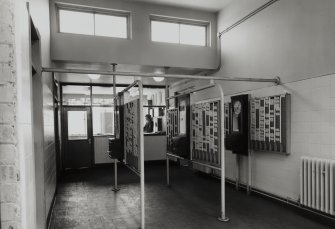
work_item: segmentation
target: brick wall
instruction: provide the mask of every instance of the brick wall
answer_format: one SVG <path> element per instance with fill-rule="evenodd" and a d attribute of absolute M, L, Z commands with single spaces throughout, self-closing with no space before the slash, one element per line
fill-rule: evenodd
<path fill-rule="evenodd" d="M 8 0 L 0 0 L 0 83 L 0 208 L 1 229 L 13 229 L 20 228 L 20 212 L 19 183 L 19 167 L 17 150 L 16 131 L 16 86 L 15 82 L 16 77 L 15 73 L 14 30 L 14 1 Z"/>

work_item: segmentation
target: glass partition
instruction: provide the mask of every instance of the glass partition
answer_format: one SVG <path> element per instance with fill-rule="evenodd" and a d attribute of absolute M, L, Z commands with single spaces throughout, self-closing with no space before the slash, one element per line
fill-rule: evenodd
<path fill-rule="evenodd" d="M 92 111 L 93 129 L 93 135 L 95 136 L 108 135 L 114 135 L 114 108 L 112 107 L 92 107 Z"/>
<path fill-rule="evenodd" d="M 92 105 L 101 106 L 112 106 L 113 104 L 113 88 L 111 87 L 107 87 L 93 86 L 92 89 Z"/>
<path fill-rule="evenodd" d="M 64 86 L 62 87 L 63 93 L 62 92 L 63 100 L 63 105 L 80 106 L 87 106 L 91 105 L 91 96 L 90 86 Z"/>
<path fill-rule="evenodd" d="M 97 86 L 67 85 L 62 85 L 63 106 L 89 106 L 92 110 L 92 120 L 93 136 L 107 136 L 114 135 L 114 102 L 113 86 Z M 161 133 L 166 131 L 165 118 L 165 88 L 143 88 L 144 104 L 144 115 L 150 114 L 154 125 L 153 132 L 156 133 Z M 87 127 L 78 124 L 79 120 L 83 120 L 83 117 L 78 117 L 79 114 L 73 113 L 69 119 L 77 127 L 72 129 L 74 130 L 79 126 L 78 131 L 85 131 L 81 129 Z M 130 99 L 138 97 L 138 88 L 134 87 L 125 97 L 125 101 L 129 97 Z M 69 138 L 86 137 L 80 133 L 72 133 L 69 128 Z M 116 87 L 116 92 L 118 93 L 122 91 L 125 87 Z"/>
<path fill-rule="evenodd" d="M 153 106 L 165 106 L 165 89 L 163 88 L 144 88 L 143 90 L 143 94 L 145 99 L 144 101 L 144 105 Z"/>
<path fill-rule="evenodd" d="M 69 111 L 67 112 L 68 122 L 68 140 L 84 140 L 88 138 L 87 127 L 87 112 L 85 111 Z"/>
<path fill-rule="evenodd" d="M 150 117 L 153 123 L 153 132 L 151 133 L 162 133 L 166 132 L 166 124 L 165 119 L 166 121 L 165 112 L 165 106 L 145 106 L 143 107 L 144 119 L 145 119 L 144 122 L 145 123 L 148 121 L 145 116 L 147 115 L 151 115 L 148 117 Z"/>

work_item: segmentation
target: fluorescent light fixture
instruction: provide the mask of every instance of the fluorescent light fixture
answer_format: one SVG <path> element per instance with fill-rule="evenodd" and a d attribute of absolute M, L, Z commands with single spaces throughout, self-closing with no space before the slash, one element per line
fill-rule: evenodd
<path fill-rule="evenodd" d="M 102 76 L 98 74 L 88 74 L 89 78 L 93 80 L 96 80 L 100 78 Z"/>
<path fill-rule="evenodd" d="M 153 77 L 153 79 L 157 82 L 162 82 L 164 79 L 164 77 Z"/>
<path fill-rule="evenodd" d="M 156 68 L 154 72 L 154 73 L 159 75 L 160 74 L 164 74 L 164 72 L 165 74 L 164 69 L 160 68 Z M 164 79 L 164 77 L 160 77 L 158 75 L 157 77 L 153 77 L 153 79 L 157 82 L 162 82 Z"/>

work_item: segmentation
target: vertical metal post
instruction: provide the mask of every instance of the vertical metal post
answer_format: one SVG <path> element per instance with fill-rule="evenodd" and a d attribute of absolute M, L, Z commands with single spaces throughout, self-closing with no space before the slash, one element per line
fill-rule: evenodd
<path fill-rule="evenodd" d="M 169 156 L 166 156 L 166 175 L 167 186 L 170 186 L 170 175 L 169 160 Z M 166 112 L 169 108 L 169 100 L 167 99 L 169 96 L 169 87 L 167 81 L 164 83 L 166 84 L 165 87 L 165 91 L 166 107 Z M 168 151 L 167 144 L 166 145 L 166 152 Z"/>
<path fill-rule="evenodd" d="M 224 116 L 224 95 L 222 87 L 219 83 L 217 85 L 220 91 L 220 137 L 221 135 L 220 144 L 220 149 L 221 153 L 220 158 L 221 156 L 221 214 L 218 220 L 224 222 L 228 222 L 230 218 L 226 217 L 226 213 L 225 208 L 226 208 L 225 203 L 225 137 Z"/>
<path fill-rule="evenodd" d="M 120 189 L 118 188 L 117 175 L 117 159 L 114 159 L 114 186 L 112 190 L 115 192 L 119 191 Z"/>
<path fill-rule="evenodd" d="M 249 195 L 251 194 L 252 178 L 252 167 L 251 163 L 252 157 L 251 150 L 249 150 L 248 153 L 248 178 L 247 193 Z"/>
<path fill-rule="evenodd" d="M 171 185 L 170 184 L 170 176 L 169 161 L 169 156 L 166 156 L 166 165 L 167 169 L 166 167 L 167 171 L 166 169 L 167 175 L 167 186 Z"/>
<path fill-rule="evenodd" d="M 239 189 L 239 185 L 240 169 L 240 157 L 237 153 L 236 155 L 236 188 L 237 192 Z"/>
<path fill-rule="evenodd" d="M 145 229 L 145 188 L 144 183 L 145 181 L 144 176 L 145 178 L 144 159 L 144 135 L 143 128 L 144 124 L 143 105 L 143 85 L 140 81 L 138 82 L 139 88 L 139 105 L 140 113 L 139 117 L 140 121 L 140 176 L 141 196 L 141 229 Z"/>
<path fill-rule="evenodd" d="M 114 186 L 112 190 L 115 192 L 119 191 L 117 179 L 117 159 L 114 159 Z M 114 99 L 113 103 L 114 111 L 114 131 L 117 124 L 116 115 L 116 102 L 117 98 L 115 96 Z M 114 73 L 113 78 L 113 96 L 117 95 L 116 94 L 116 77 Z M 117 64 L 112 63 L 113 68 L 113 72 L 115 72 Z M 114 133 L 114 137 L 116 134 L 117 133 Z"/>

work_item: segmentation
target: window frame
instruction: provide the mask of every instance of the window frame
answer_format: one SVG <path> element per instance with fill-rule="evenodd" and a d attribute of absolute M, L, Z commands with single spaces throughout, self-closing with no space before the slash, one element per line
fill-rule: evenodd
<path fill-rule="evenodd" d="M 114 9 L 100 8 L 95 7 L 78 5 L 62 3 L 57 3 L 56 6 L 57 31 L 58 33 L 67 34 L 71 34 L 84 36 L 105 37 L 120 39 L 126 39 L 131 40 L 132 38 L 131 19 L 131 12 L 129 11 L 118 10 Z M 92 13 L 94 22 L 93 23 L 94 27 L 93 30 L 94 34 L 92 35 L 74 33 L 66 32 L 61 32 L 60 29 L 60 16 L 59 14 L 60 10 L 72 11 L 75 12 Z M 126 24 L 127 26 L 127 34 L 126 38 L 114 37 L 110 36 L 96 35 L 95 14 L 110 16 L 122 17 L 126 18 L 127 22 Z"/>
<path fill-rule="evenodd" d="M 156 15 L 152 14 L 151 16 L 150 14 L 150 36 L 151 42 L 167 43 L 172 44 L 179 45 L 183 45 L 199 47 L 211 47 L 211 23 L 210 21 L 206 21 L 191 19 L 181 18 L 168 16 Z M 161 22 L 174 23 L 179 25 L 179 43 L 173 43 L 161 41 L 153 41 L 152 38 L 152 22 L 154 21 Z M 200 45 L 188 44 L 180 43 L 180 25 L 189 25 L 194 26 L 205 27 L 205 37 L 206 35 L 205 41 L 205 45 Z"/>

